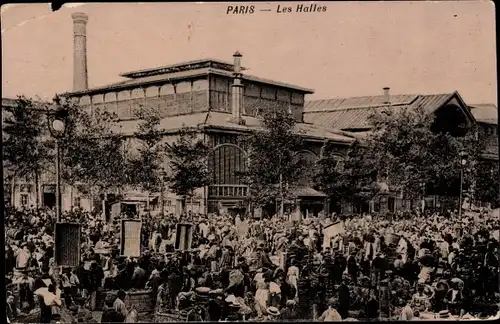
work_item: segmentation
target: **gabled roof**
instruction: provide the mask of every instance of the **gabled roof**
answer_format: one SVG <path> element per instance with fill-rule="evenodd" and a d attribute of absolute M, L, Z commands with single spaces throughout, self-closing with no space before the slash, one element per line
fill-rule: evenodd
<path fill-rule="evenodd" d="M 305 103 L 304 116 L 305 121 L 329 128 L 349 130 L 366 130 L 370 128 L 368 121 L 370 115 L 378 110 L 386 109 L 390 106 L 384 103 L 385 99 L 384 96 L 366 96 L 362 97 L 342 98 L 309 101 Z M 428 113 L 432 113 L 455 97 L 466 109 L 467 108 L 457 91 L 452 93 L 423 95 L 394 95 L 390 97 L 392 109 L 397 109 L 401 107 L 413 107 L 422 106 Z M 472 119 L 474 118 L 467 109 L 465 112 Z"/>
<path fill-rule="evenodd" d="M 473 115 L 478 122 L 497 125 L 498 123 L 498 109 L 496 105 L 494 104 L 471 104 L 473 105 L 469 105 L 470 110 Z"/>

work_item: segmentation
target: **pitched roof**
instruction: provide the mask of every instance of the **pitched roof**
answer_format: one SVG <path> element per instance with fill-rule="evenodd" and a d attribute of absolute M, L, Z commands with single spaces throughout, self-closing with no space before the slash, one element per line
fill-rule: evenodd
<path fill-rule="evenodd" d="M 305 103 L 304 114 L 304 120 L 324 127 L 338 129 L 369 129 L 368 117 L 377 110 L 382 109 L 387 109 L 388 105 L 384 104 L 384 96 L 363 96 L 365 97 L 341 98 L 309 101 Z M 421 106 L 430 114 L 457 95 L 460 101 L 461 99 L 457 92 L 452 93 L 424 95 L 395 95 L 391 96 L 391 107 L 395 109 L 402 107 L 414 107 Z"/>
<path fill-rule="evenodd" d="M 299 187 L 294 189 L 292 193 L 292 197 L 298 198 L 303 197 L 318 197 L 325 198 L 328 196 L 322 192 L 321 192 L 309 187 Z"/>
<path fill-rule="evenodd" d="M 66 93 L 65 96 L 71 96 L 86 95 L 102 93 L 112 90 L 128 89 L 139 86 L 154 85 L 160 83 L 167 83 L 176 80 L 190 79 L 203 77 L 211 74 L 233 78 L 233 72 L 226 69 L 219 69 L 220 65 L 215 67 L 202 65 L 197 65 L 197 67 L 192 69 L 175 69 L 169 70 L 167 67 L 163 70 L 158 71 L 169 71 L 162 73 L 147 73 L 141 74 L 141 71 L 126 74 L 130 79 L 106 85 L 85 90 Z M 307 88 L 283 82 L 267 79 L 245 74 L 243 74 L 241 79 L 248 81 L 266 84 L 278 87 L 289 89 L 308 94 L 314 93 L 314 90 Z"/>
<path fill-rule="evenodd" d="M 209 59 L 200 59 L 159 67 L 128 72 L 120 74 L 120 76 L 130 78 L 136 78 L 155 75 L 161 74 L 165 74 L 178 72 L 198 69 L 203 68 L 216 68 L 222 70 L 233 72 L 234 64 L 224 61 L 213 59 L 207 58 Z M 241 71 L 246 70 L 247 69 L 241 66 Z"/>
<path fill-rule="evenodd" d="M 498 109 L 496 105 L 494 104 L 471 104 L 473 105 L 469 105 L 471 112 L 477 121 L 479 122 L 498 125 Z"/>
<path fill-rule="evenodd" d="M 162 119 L 159 126 L 169 133 L 174 133 L 183 127 L 211 129 L 216 130 L 224 130 L 244 132 L 261 129 L 259 118 L 246 116 L 241 117 L 245 120 L 245 125 L 240 125 L 231 121 L 232 117 L 231 113 L 217 112 L 211 111 L 202 113 L 190 114 L 167 117 Z M 326 129 L 316 125 L 305 123 L 296 123 L 296 131 L 301 134 L 304 138 L 314 140 L 321 140 L 328 139 L 335 142 L 346 143 L 351 143 L 356 139 L 347 132 L 337 132 L 330 129 Z M 126 135 L 132 135 L 137 129 L 139 122 L 138 120 L 129 120 L 127 121 L 122 121 L 114 127 L 113 131 Z"/>
<path fill-rule="evenodd" d="M 11 107 L 15 106 L 16 99 L 6 98 L 2 98 L 2 107 Z"/>

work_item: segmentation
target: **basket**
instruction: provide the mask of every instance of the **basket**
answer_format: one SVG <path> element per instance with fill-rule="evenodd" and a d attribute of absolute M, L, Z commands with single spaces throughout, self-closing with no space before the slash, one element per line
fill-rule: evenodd
<path fill-rule="evenodd" d="M 176 322 L 186 322 L 187 320 L 187 316 L 179 313 L 155 312 L 154 321 L 155 323 Z"/>

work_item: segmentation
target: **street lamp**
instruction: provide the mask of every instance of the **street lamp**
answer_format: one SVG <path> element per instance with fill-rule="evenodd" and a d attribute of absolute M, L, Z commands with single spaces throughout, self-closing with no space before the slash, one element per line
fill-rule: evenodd
<path fill-rule="evenodd" d="M 460 160 L 460 183 L 459 202 L 459 218 L 461 221 L 462 213 L 462 209 L 463 181 L 463 170 L 467 163 L 467 152 L 466 152 L 462 150 L 462 151 L 459 152 Z"/>
<path fill-rule="evenodd" d="M 61 203 L 60 180 L 60 154 L 59 143 L 61 138 L 63 137 L 66 130 L 66 120 L 68 116 L 68 112 L 61 106 L 60 102 L 60 98 L 56 95 L 53 100 L 54 104 L 54 109 L 47 112 L 48 126 L 49 130 L 51 134 L 55 139 L 56 157 L 55 169 L 56 177 L 56 221 L 60 223 L 61 209 Z"/>
<path fill-rule="evenodd" d="M 167 174 L 164 168 L 162 168 L 160 173 L 161 177 L 161 187 L 160 200 L 161 216 L 163 220 L 165 218 L 164 207 L 164 193 L 165 189 L 164 187 L 164 183 L 166 179 Z"/>

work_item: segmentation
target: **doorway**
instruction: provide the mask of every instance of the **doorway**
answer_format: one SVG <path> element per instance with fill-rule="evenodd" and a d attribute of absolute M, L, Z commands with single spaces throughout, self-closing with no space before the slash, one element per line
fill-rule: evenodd
<path fill-rule="evenodd" d="M 43 206 L 53 209 L 56 203 L 56 197 L 55 193 L 48 193 L 44 192 L 43 195 Z"/>

